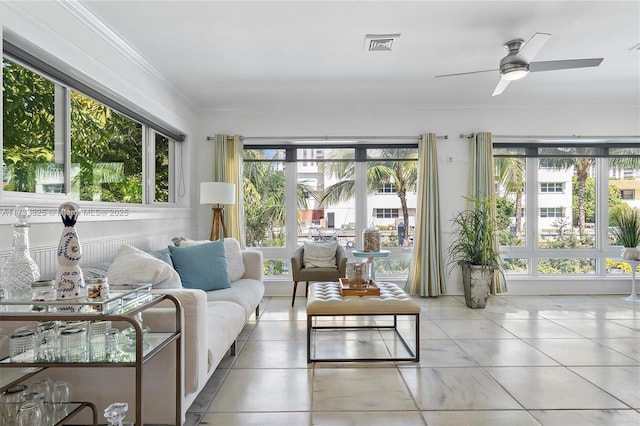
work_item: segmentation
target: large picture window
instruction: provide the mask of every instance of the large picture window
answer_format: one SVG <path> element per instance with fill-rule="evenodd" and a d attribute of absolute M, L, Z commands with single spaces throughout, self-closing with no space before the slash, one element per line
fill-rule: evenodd
<path fill-rule="evenodd" d="M 565 146 L 544 144 L 505 144 L 495 143 L 494 148 L 495 175 L 498 182 L 497 214 L 500 225 L 500 244 L 506 269 L 510 275 L 542 276 L 547 275 L 606 275 L 623 267 L 611 260 L 619 253 L 620 246 L 611 233 L 610 218 L 614 211 L 640 207 L 631 194 L 640 187 L 640 181 L 635 178 L 640 170 L 640 150 L 632 145 L 591 145 L 584 143 Z M 525 211 L 537 211 L 537 217 L 525 218 Z"/>
<path fill-rule="evenodd" d="M 410 251 L 402 249 L 412 244 L 416 209 L 417 143 L 409 148 L 392 149 L 374 145 L 362 145 L 326 147 L 326 143 L 316 145 L 298 146 L 288 144 L 268 146 L 250 145 L 245 143 L 244 163 L 245 218 L 247 245 L 262 250 L 265 260 L 265 272 L 269 275 L 286 275 L 289 256 L 297 246 L 306 241 L 337 241 L 349 251 L 361 247 L 361 235 L 364 228 L 375 225 L 380 231 L 382 247 L 391 251 L 389 258 L 376 261 L 376 274 L 381 277 L 404 276 L 408 273 Z"/>
<path fill-rule="evenodd" d="M 35 194 L 59 194 L 65 198 L 85 201 L 134 204 L 166 203 L 174 201 L 172 193 L 170 147 L 172 140 L 115 109 L 5 56 L 2 67 L 3 83 L 3 190 L 8 193 Z M 148 148 L 155 154 L 155 173 L 145 177 L 145 153 Z M 145 180 L 151 180 L 150 185 L 145 186 Z"/>

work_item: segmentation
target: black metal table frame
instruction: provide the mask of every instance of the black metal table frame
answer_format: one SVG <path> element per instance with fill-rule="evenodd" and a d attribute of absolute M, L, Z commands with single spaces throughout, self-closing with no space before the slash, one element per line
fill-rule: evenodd
<path fill-rule="evenodd" d="M 420 355 L 419 348 L 419 313 L 333 313 L 311 314 L 307 313 L 307 363 L 324 362 L 370 362 L 393 361 L 410 361 L 419 362 Z M 312 335 L 316 338 L 316 330 L 361 330 L 359 329 L 372 330 L 393 330 L 409 353 L 410 357 L 365 358 L 316 358 L 314 349 L 314 357 L 311 356 L 311 352 Z M 367 325 L 340 326 L 326 325 L 314 325 L 313 321 L 315 317 L 350 317 L 353 316 L 393 316 L 393 325 L 375 325 L 371 326 Z M 397 328 L 397 316 L 405 316 L 414 317 L 415 325 L 415 348 L 412 348 Z"/>

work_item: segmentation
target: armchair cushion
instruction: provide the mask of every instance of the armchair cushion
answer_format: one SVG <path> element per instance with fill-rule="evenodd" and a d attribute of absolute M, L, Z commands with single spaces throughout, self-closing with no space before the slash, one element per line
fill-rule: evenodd
<path fill-rule="evenodd" d="M 346 266 L 348 258 L 345 248 L 337 243 L 335 249 L 335 259 L 334 264 L 330 267 L 321 267 L 323 268 L 310 267 L 303 262 L 305 246 L 298 247 L 291 257 L 291 265 L 292 277 L 294 281 L 333 281 L 346 276 Z"/>
<path fill-rule="evenodd" d="M 303 264 L 305 268 L 337 268 L 336 259 L 336 250 L 338 245 L 338 241 L 333 241 L 318 243 L 314 242 L 304 241 Z"/>

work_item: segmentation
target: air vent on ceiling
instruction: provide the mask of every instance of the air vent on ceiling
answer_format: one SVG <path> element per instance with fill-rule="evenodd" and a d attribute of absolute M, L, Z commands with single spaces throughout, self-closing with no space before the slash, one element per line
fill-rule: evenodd
<path fill-rule="evenodd" d="M 400 37 L 400 34 L 369 34 L 365 36 L 365 51 L 388 51 L 392 50 L 393 45 L 396 40 Z"/>

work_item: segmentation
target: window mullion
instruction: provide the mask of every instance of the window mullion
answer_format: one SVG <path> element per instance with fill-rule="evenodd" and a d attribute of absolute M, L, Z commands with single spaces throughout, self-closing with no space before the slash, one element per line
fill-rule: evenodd
<path fill-rule="evenodd" d="M 55 84 L 54 100 L 55 104 L 54 108 L 55 114 L 54 120 L 55 134 L 55 162 L 62 161 L 64 173 L 64 191 L 68 196 L 73 193 L 71 172 L 72 168 L 71 147 L 71 97 L 69 88 Z"/>

